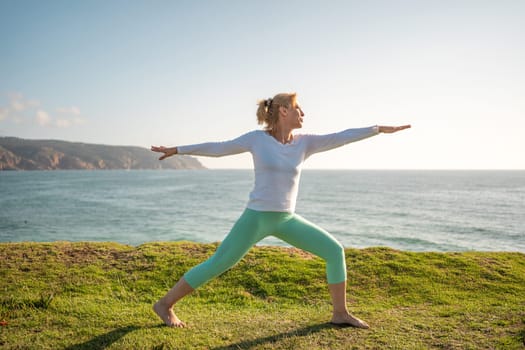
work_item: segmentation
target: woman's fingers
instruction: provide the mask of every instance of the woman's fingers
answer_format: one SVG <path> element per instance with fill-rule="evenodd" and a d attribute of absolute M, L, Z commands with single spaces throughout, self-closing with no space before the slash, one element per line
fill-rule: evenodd
<path fill-rule="evenodd" d="M 165 153 L 158 159 L 161 160 L 162 160 L 168 157 L 168 152 L 166 148 L 167 147 L 161 146 L 151 146 L 151 151 L 162 153 Z"/>
<path fill-rule="evenodd" d="M 409 128 L 411 128 L 411 125 L 404 125 L 402 126 L 380 126 L 380 132 L 387 133 L 392 133 L 403 130 Z"/>

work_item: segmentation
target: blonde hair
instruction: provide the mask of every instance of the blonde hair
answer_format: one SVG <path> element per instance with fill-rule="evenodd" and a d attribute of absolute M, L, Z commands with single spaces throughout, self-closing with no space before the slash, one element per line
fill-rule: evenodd
<path fill-rule="evenodd" d="M 259 125 L 266 124 L 266 130 L 270 130 L 274 129 L 279 119 L 279 107 L 288 107 L 293 106 L 296 102 L 296 93 L 280 93 L 271 98 L 258 101 L 258 108 L 256 113 L 257 117 L 257 121 Z"/>

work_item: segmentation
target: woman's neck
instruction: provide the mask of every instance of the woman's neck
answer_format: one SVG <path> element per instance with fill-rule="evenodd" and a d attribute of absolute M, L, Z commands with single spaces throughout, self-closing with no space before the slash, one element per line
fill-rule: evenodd
<path fill-rule="evenodd" d="M 289 143 L 293 141 L 293 136 L 292 129 L 276 128 L 273 129 L 268 132 L 272 136 L 279 142 L 283 144 L 285 144 Z"/>

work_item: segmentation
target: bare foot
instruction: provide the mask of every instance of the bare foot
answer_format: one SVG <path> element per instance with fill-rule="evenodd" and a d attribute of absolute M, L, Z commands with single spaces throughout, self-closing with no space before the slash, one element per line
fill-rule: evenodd
<path fill-rule="evenodd" d="M 330 323 L 334 325 L 341 326 L 350 326 L 358 328 L 367 329 L 371 327 L 364 321 L 358 318 L 347 312 L 346 313 L 334 314 Z"/>
<path fill-rule="evenodd" d="M 154 304 L 153 309 L 154 311 L 168 327 L 174 327 L 183 328 L 187 325 L 179 319 L 174 313 L 172 308 L 165 305 L 160 301 Z"/>

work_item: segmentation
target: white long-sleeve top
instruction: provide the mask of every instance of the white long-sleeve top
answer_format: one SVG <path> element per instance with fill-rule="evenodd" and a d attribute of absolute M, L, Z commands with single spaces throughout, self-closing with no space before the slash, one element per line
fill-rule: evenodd
<path fill-rule="evenodd" d="M 234 139 L 222 142 L 211 142 L 177 147 L 179 154 L 217 157 L 248 152 L 252 154 L 254 164 L 255 180 L 254 187 L 249 197 L 247 207 L 254 210 L 261 211 L 294 212 L 303 162 L 313 154 L 329 150 L 379 134 L 377 126 L 363 128 L 349 129 L 335 133 L 322 135 L 302 134 L 295 135 L 292 141 L 287 144 L 282 144 L 265 131 L 261 130 L 252 131 Z"/>

